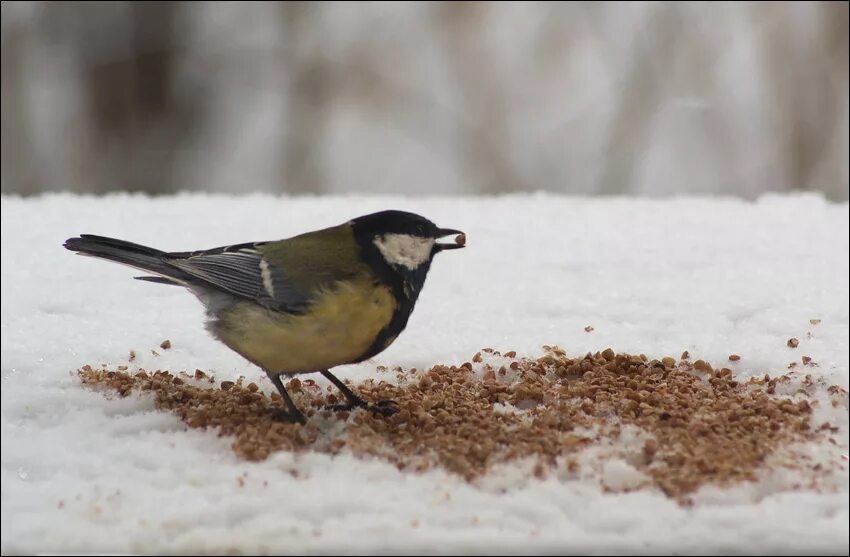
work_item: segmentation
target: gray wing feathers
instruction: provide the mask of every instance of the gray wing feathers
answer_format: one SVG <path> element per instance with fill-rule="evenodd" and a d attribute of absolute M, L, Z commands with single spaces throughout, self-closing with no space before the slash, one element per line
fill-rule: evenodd
<path fill-rule="evenodd" d="M 260 303 L 278 309 L 296 310 L 304 305 L 306 301 L 305 297 L 292 286 L 276 268 L 268 264 L 259 252 L 247 249 L 233 252 L 203 253 L 185 258 L 169 260 L 169 264 L 194 277 L 236 295 L 256 300 Z"/>

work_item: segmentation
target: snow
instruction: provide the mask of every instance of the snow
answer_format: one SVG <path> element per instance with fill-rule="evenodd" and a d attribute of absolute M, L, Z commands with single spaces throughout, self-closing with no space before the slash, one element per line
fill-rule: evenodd
<path fill-rule="evenodd" d="M 638 488 L 645 484 L 648 479 L 644 474 L 622 459 L 612 459 L 603 464 L 602 482 L 605 487 L 618 491 Z"/>
<path fill-rule="evenodd" d="M 392 347 L 369 362 L 336 369 L 338 376 L 356 381 L 374 376 L 375 365 L 425 368 L 435 363 L 460 364 L 484 347 L 538 357 L 547 343 L 577 354 L 613 347 L 616 351 L 678 356 L 681 352 L 732 368 L 737 377 L 785 373 L 788 363 L 808 354 L 820 365 L 809 370 L 816 379 L 848 388 L 848 203 L 832 204 L 813 194 L 766 195 L 751 203 L 731 198 L 591 199 L 539 194 L 465 198 L 220 196 L 192 194 L 155 198 L 123 194 L 97 198 L 54 194 L 33 198 L 2 197 L 2 553 L 63 552 L 417 553 L 474 552 L 760 553 L 848 553 L 848 464 L 825 490 L 790 489 L 794 473 L 773 471 L 754 483 L 725 488 L 705 487 L 686 508 L 643 484 L 641 473 L 623 461 L 604 462 L 597 474 L 537 479 L 526 464 L 503 466 L 473 485 L 441 471 L 404 473 L 381 461 L 279 452 L 260 464 L 241 461 L 214 431 L 187 430 L 177 417 L 158 412 L 147 397 L 109 398 L 81 386 L 74 372 L 83 364 L 125 365 L 131 348 L 138 354 L 133 364 L 150 369 L 213 370 L 218 380 L 245 376 L 270 393 L 274 389 L 262 372 L 207 336 L 199 303 L 182 289 L 135 281 L 133 269 L 70 254 L 61 242 L 82 232 L 110 235 L 167 250 L 184 250 L 285 237 L 388 207 L 419 212 L 442 226 L 465 230 L 468 248 L 439 254 L 408 327 Z M 841 447 L 805 446 L 814 459 L 848 452 L 848 409 L 823 405 L 815 416 L 839 426 Z M 608 493 L 604 487 L 637 488 L 629 493 Z M 801 340 L 797 350 L 785 346 L 791 336 Z M 170 351 L 157 348 L 165 338 L 173 342 Z"/>

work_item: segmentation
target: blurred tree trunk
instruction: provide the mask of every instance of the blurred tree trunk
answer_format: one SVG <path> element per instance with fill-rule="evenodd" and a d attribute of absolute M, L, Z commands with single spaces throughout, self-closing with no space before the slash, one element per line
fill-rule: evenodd
<path fill-rule="evenodd" d="M 520 176 L 511 160 L 511 142 L 509 121 L 506 116 L 509 106 L 505 98 L 505 92 L 513 85 L 500 80 L 491 61 L 482 55 L 482 31 L 486 24 L 487 11 L 492 7 L 487 3 L 469 2 L 447 2 L 435 4 L 433 27 L 444 48 L 444 59 L 455 82 L 460 89 L 465 111 L 457 111 L 459 115 L 455 123 L 459 137 L 458 142 L 464 152 L 460 160 L 472 190 L 481 193 L 495 194 L 528 189 L 528 185 Z"/>
<path fill-rule="evenodd" d="M 775 138 L 779 146 L 779 164 L 784 166 L 784 175 L 787 188 L 828 191 L 835 197 L 841 197 L 838 186 L 841 182 L 839 149 L 834 143 L 847 123 L 841 121 L 841 103 L 847 104 L 847 91 L 845 86 L 843 94 L 837 84 L 848 80 L 848 2 L 825 3 L 816 14 L 815 27 L 810 32 L 819 36 L 819 41 L 810 44 L 807 37 L 794 36 L 795 5 L 778 4 L 777 24 L 768 27 L 763 36 L 774 102 L 772 114 L 776 128 L 783 131 Z"/>
<path fill-rule="evenodd" d="M 652 21 L 651 27 L 640 36 L 627 66 L 620 87 L 624 94 L 620 95 L 616 106 L 608 123 L 608 140 L 604 153 L 606 157 L 596 187 L 596 194 L 611 195 L 621 192 L 634 181 L 637 167 L 648 145 L 651 125 L 663 99 L 663 90 L 666 80 L 666 73 L 672 67 L 676 44 L 679 39 L 679 29 L 672 17 L 677 5 L 671 4 L 653 6 L 655 19 L 646 16 L 646 21 Z M 597 25 L 605 25 L 600 21 Z"/>
<path fill-rule="evenodd" d="M 328 114 L 332 100 L 333 69 L 322 47 L 321 36 L 321 5 L 310 2 L 291 1 L 280 4 L 281 18 L 284 30 L 285 56 L 283 67 L 288 79 L 286 144 L 283 156 L 283 191 L 294 195 L 307 193 L 318 194 L 326 190 L 323 173 L 323 142 Z"/>
<path fill-rule="evenodd" d="M 22 194 L 31 194 L 47 189 L 48 185 L 42 183 L 33 156 L 35 150 L 31 143 L 32 128 L 27 118 L 26 87 L 25 73 L 22 65 L 25 33 L 14 28 L 4 29 L 0 49 L 0 65 L 2 65 L 2 79 L 0 83 L 2 99 L 2 106 L 0 110 L 0 125 L 2 129 L 0 136 L 0 152 L 2 152 L 2 179 L 2 193 L 11 192 Z"/>
<path fill-rule="evenodd" d="M 171 2 L 131 2 L 126 13 L 128 31 L 128 56 L 104 64 L 101 51 L 84 48 L 83 55 L 95 58 L 87 60 L 84 67 L 89 68 L 85 81 L 97 153 L 106 155 L 96 159 L 95 164 L 100 170 L 98 190 L 116 190 L 145 191 L 156 194 L 180 190 L 180 185 L 173 183 L 173 169 L 175 157 L 183 145 L 187 135 L 185 127 L 181 125 L 181 114 L 175 102 L 172 89 L 175 53 L 174 48 L 173 26 L 178 4 Z M 97 18 L 98 5 L 77 5 L 72 8 L 83 17 Z"/>

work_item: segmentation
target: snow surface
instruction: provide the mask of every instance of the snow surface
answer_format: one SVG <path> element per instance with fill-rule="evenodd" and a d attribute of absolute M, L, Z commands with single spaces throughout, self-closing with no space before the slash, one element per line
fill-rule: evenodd
<path fill-rule="evenodd" d="M 187 430 L 177 417 L 155 411 L 150 397 L 109 398 L 82 387 L 74 372 L 84 364 L 126 365 L 130 348 L 139 354 L 134 364 L 145 368 L 213 370 L 219 380 L 245 375 L 268 393 L 274 389 L 263 373 L 209 337 L 202 327 L 202 306 L 182 289 L 135 281 L 133 269 L 70 254 L 61 245 L 66 238 L 83 232 L 110 235 L 168 250 L 182 250 L 285 237 L 388 207 L 417 211 L 440 224 L 467 232 L 467 249 L 439 255 L 408 327 L 391 348 L 367 363 L 337 369 L 339 376 L 358 380 L 372 377 L 376 364 L 423 368 L 436 363 L 460 364 L 484 346 L 538 357 L 544 344 L 557 344 L 573 355 L 602 349 L 678 356 L 681 352 L 731 367 L 738 376 L 785 373 L 787 364 L 807 354 L 820 364 L 811 374 L 848 388 L 848 204 L 831 204 L 814 195 L 765 196 L 753 203 L 729 198 L 649 200 L 521 195 L 493 198 L 414 199 L 397 197 L 286 198 L 258 195 L 243 197 L 184 195 L 154 199 L 126 194 L 99 198 L 54 194 L 32 199 L 2 197 L 2 552 L 227 552 L 328 553 L 451 552 L 785 553 L 804 552 L 848 553 L 848 473 L 846 462 L 830 493 L 788 489 L 788 479 L 700 491 L 692 508 L 681 507 L 654 489 L 623 494 L 606 493 L 600 485 L 641 485 L 639 473 L 624 462 L 608 461 L 598 477 L 572 481 L 534 478 L 523 465 L 504 466 L 474 486 L 440 471 L 406 474 L 381 461 L 279 452 L 260 464 L 241 461 L 214 431 Z M 820 415 L 840 427 L 840 448 L 809 447 L 810 454 L 848 453 L 848 410 L 828 407 Z M 796 351 L 784 345 L 790 336 L 801 339 Z M 174 345 L 168 352 L 157 348 L 164 338 Z M 739 363 L 726 361 L 731 352 L 743 356 Z"/>

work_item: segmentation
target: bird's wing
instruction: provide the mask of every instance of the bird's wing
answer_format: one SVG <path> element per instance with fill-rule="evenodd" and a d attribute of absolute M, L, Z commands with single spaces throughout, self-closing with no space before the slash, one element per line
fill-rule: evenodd
<path fill-rule="evenodd" d="M 198 280 L 237 296 L 249 299 L 273 309 L 292 312 L 297 312 L 304 309 L 308 301 L 309 293 L 300 292 L 277 266 L 270 264 L 259 249 L 264 243 L 234 245 L 211 250 L 174 254 L 169 254 L 167 260 L 169 264 Z"/>

